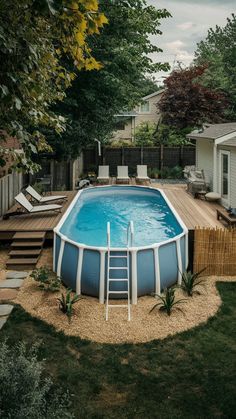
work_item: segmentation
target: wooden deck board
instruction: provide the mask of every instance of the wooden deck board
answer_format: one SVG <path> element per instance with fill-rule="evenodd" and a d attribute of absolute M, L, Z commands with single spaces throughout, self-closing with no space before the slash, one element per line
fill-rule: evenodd
<path fill-rule="evenodd" d="M 0 220 L 0 237 L 2 232 L 8 233 L 22 231 L 40 231 L 51 232 L 58 223 L 64 213 L 65 212 L 76 193 L 76 191 L 63 191 L 63 194 L 67 196 L 68 200 L 62 204 L 62 213 L 55 213 L 51 212 L 47 213 L 29 214 L 11 217 L 7 220 Z M 17 206 L 17 205 L 11 208 L 11 212 L 12 211 L 16 210 Z M 51 194 L 57 194 L 58 196 L 58 192 L 54 192 Z"/>
<path fill-rule="evenodd" d="M 186 185 L 173 185 L 152 183 L 151 186 L 162 189 L 189 230 L 194 230 L 197 226 L 202 227 L 223 227 L 222 223 L 216 219 L 216 209 L 222 207 L 218 204 L 212 203 L 199 199 L 195 199 L 186 192 Z M 0 238 L 9 233 L 21 231 L 43 231 L 52 233 L 53 229 L 57 225 L 63 214 L 65 212 L 76 193 L 76 191 L 62 192 L 68 196 L 68 201 L 63 204 L 62 212 L 58 214 L 34 214 L 15 216 L 7 220 L 0 220 Z M 58 195 L 58 192 L 53 193 Z M 14 210 L 15 206 L 11 209 Z"/>

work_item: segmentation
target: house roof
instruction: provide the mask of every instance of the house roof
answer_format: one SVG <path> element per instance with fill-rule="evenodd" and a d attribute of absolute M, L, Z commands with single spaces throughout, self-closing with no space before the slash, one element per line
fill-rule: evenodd
<path fill-rule="evenodd" d="M 142 97 L 142 100 L 147 100 L 153 97 L 163 93 L 165 90 L 166 89 L 161 89 L 157 91 L 144 97 Z"/>
<path fill-rule="evenodd" d="M 202 131 L 202 132 L 196 130 L 187 135 L 188 138 L 197 139 L 199 138 L 212 139 L 214 140 L 222 137 L 228 134 L 234 133 L 235 132 L 236 134 L 236 122 L 229 122 L 231 123 L 215 124 L 211 124 L 205 125 L 205 126 Z"/>
<path fill-rule="evenodd" d="M 138 113 L 137 112 L 133 110 L 134 111 L 128 111 L 120 112 L 119 114 L 113 115 L 116 117 L 134 117 L 138 115 Z"/>

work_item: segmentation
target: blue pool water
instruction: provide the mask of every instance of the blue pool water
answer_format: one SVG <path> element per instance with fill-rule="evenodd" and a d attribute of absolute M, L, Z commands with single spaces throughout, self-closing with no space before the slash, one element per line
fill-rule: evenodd
<path fill-rule="evenodd" d="M 137 188 L 118 187 L 97 188 L 97 190 L 92 189 L 88 189 L 83 192 L 72 209 L 68 217 L 59 231 L 73 241 L 90 246 L 102 247 L 107 245 L 106 230 L 108 220 L 111 224 L 111 247 L 125 247 L 127 239 L 126 236 L 127 226 L 131 220 L 134 222 L 134 246 L 147 246 L 152 244 L 161 242 L 174 237 L 183 232 L 183 230 L 160 192 L 144 188 L 137 190 Z"/>

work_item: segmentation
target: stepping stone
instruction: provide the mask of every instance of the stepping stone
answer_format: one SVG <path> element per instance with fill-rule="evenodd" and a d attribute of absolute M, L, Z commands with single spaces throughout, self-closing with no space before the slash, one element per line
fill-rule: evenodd
<path fill-rule="evenodd" d="M 11 312 L 13 308 L 13 305 L 5 304 L 0 304 L 0 317 L 4 316 L 8 316 Z"/>
<path fill-rule="evenodd" d="M 24 279 L 10 279 L 6 280 L 0 281 L 0 288 L 20 288 L 24 281 L 22 280 Z"/>
<path fill-rule="evenodd" d="M 17 297 L 18 291 L 19 290 L 13 289 L 0 289 L 0 301 L 2 300 L 4 301 L 13 300 Z"/>
<path fill-rule="evenodd" d="M 15 271 L 11 271 L 7 273 L 6 278 L 7 279 L 22 279 L 26 278 L 29 274 L 29 272 L 27 272 L 21 271 L 23 272 Z"/>
<path fill-rule="evenodd" d="M 6 322 L 8 317 L 3 317 L 1 318 L 0 319 L 0 331 Z"/>

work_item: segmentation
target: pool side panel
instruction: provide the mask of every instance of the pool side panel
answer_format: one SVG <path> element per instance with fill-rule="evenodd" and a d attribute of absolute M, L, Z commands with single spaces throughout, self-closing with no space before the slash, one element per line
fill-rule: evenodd
<path fill-rule="evenodd" d="M 161 290 L 162 290 L 176 283 L 178 276 L 178 265 L 177 260 L 176 245 L 175 241 L 167 244 L 160 247 L 159 250 L 159 258 L 160 270 Z"/>
<path fill-rule="evenodd" d="M 55 252 L 55 272 L 57 271 L 57 267 L 59 254 L 61 242 L 61 240 L 60 236 L 59 236 L 56 234 Z"/>
<path fill-rule="evenodd" d="M 181 252 L 182 262 L 182 271 L 184 272 L 186 269 L 186 250 L 185 246 L 186 242 L 186 235 L 185 235 L 181 238 L 180 243 Z"/>
<path fill-rule="evenodd" d="M 76 282 L 77 268 L 79 253 L 79 248 L 69 243 L 65 242 L 64 253 L 63 253 L 61 269 L 61 276 L 66 285 L 73 290 L 76 291 Z"/>
<path fill-rule="evenodd" d="M 138 296 L 147 295 L 145 294 L 150 294 L 155 291 L 155 282 L 154 259 L 154 253 L 153 249 L 149 249 L 151 250 L 142 250 L 138 252 L 137 253 L 137 282 Z"/>
<path fill-rule="evenodd" d="M 98 297 L 99 293 L 100 270 L 100 252 L 92 250 L 85 249 L 84 251 L 82 268 L 81 281 L 81 293 L 87 295 Z"/>

